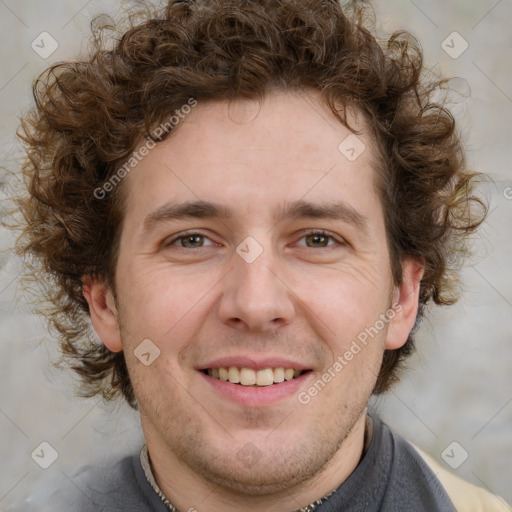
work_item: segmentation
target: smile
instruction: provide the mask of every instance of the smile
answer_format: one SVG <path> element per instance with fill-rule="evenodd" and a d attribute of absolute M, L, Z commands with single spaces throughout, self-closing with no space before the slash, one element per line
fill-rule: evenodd
<path fill-rule="evenodd" d="M 310 370 L 303 370 L 279 367 L 273 368 L 265 368 L 257 370 L 243 367 L 241 368 L 232 366 L 228 367 L 211 368 L 203 370 L 206 375 L 222 381 L 249 387 L 258 387 L 269 386 L 292 380 L 300 376 Z"/>

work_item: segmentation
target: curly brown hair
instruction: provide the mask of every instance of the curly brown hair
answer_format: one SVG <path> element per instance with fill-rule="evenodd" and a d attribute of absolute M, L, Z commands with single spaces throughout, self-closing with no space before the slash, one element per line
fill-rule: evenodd
<path fill-rule="evenodd" d="M 23 117 L 19 133 L 28 151 L 22 168 L 28 190 L 18 200 L 25 227 L 16 245 L 34 279 L 45 284 L 42 310 L 59 336 L 63 359 L 82 377 L 81 395 L 101 395 L 108 401 L 121 393 L 132 407 L 137 407 L 122 351 L 114 354 L 94 338 L 87 302 L 82 291 L 82 276 L 91 274 L 105 280 L 113 290 L 123 212 L 122 183 L 102 200 L 93 192 L 104 185 L 130 156 L 143 136 L 159 142 L 174 130 L 156 138 L 153 128 L 192 98 L 198 101 L 243 98 L 262 99 L 271 90 L 289 91 L 310 88 L 320 91 L 322 100 L 345 126 L 350 128 L 344 113 L 336 105 L 349 105 L 362 112 L 378 145 L 376 182 L 384 210 L 394 283 L 401 284 L 401 262 L 406 258 L 419 258 L 424 265 L 416 324 L 403 348 L 385 351 L 374 393 L 384 392 L 397 378 L 397 368 L 413 348 L 415 331 L 429 301 L 439 305 L 455 303 L 459 294 L 458 269 L 468 253 L 469 237 L 486 216 L 487 206 L 473 192 L 479 174 L 466 170 L 462 145 L 452 116 L 446 105 L 434 103 L 433 95 L 447 84 L 446 80 L 427 78 L 421 51 L 407 32 L 397 32 L 383 42 L 373 36 L 364 11 L 354 2 L 344 7 L 334 0 L 171 0 L 163 10 L 135 23 L 109 47 L 96 37 L 88 60 L 54 64 L 34 82 L 35 107 Z"/>

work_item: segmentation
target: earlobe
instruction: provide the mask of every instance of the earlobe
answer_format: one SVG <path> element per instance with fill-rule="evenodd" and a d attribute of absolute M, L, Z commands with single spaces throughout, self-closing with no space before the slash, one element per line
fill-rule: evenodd
<path fill-rule="evenodd" d="M 118 352 L 122 350 L 122 345 L 118 321 L 118 315 L 113 295 L 109 287 L 101 279 L 90 276 L 85 276 L 82 278 L 83 286 L 83 293 L 88 303 L 92 323 L 96 332 L 107 348 L 113 352 Z"/>
<path fill-rule="evenodd" d="M 404 262 L 402 266 L 402 283 L 393 289 L 392 307 L 395 312 L 394 317 L 390 320 L 386 337 L 386 343 L 385 348 L 389 350 L 394 350 L 399 348 L 404 345 L 415 323 L 418 310 L 418 304 L 421 280 L 425 271 L 421 261 L 409 259 Z"/>

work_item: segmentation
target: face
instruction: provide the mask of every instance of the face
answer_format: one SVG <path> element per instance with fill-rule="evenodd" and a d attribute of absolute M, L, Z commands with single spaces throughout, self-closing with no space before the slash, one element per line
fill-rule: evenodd
<path fill-rule="evenodd" d="M 113 322 L 92 311 L 93 324 L 107 346 L 113 350 L 123 349 L 139 406 L 146 439 L 182 467 L 206 480 L 250 494 L 269 493 L 304 481 L 329 466 L 364 413 L 379 370 L 384 349 L 402 345 L 414 321 L 415 309 L 407 305 L 412 288 L 406 288 L 411 273 L 405 268 L 403 288 L 393 286 L 382 207 L 375 189 L 372 142 L 361 119 L 351 118 L 352 124 L 362 131 L 358 159 L 341 144 L 351 133 L 321 103 L 314 91 L 305 95 L 272 93 L 261 103 L 246 101 L 199 103 L 171 137 L 150 151 L 124 181 L 126 206 L 116 273 L 116 303 L 107 292 L 106 304 L 116 317 Z M 364 344 L 360 334 L 373 327 Z M 139 361 L 142 340 L 146 363 Z M 393 302 L 402 304 L 389 315 Z"/>

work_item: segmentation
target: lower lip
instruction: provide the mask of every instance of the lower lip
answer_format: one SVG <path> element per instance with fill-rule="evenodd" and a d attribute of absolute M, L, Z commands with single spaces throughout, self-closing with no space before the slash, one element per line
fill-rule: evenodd
<path fill-rule="evenodd" d="M 212 377 L 200 372 L 199 373 L 214 390 L 223 396 L 240 405 L 246 407 L 261 407 L 271 405 L 291 396 L 296 396 L 300 388 L 311 375 L 314 372 L 309 371 L 289 381 L 285 381 L 281 383 L 267 386 L 255 387 L 244 386 L 239 384 L 235 384 Z"/>

